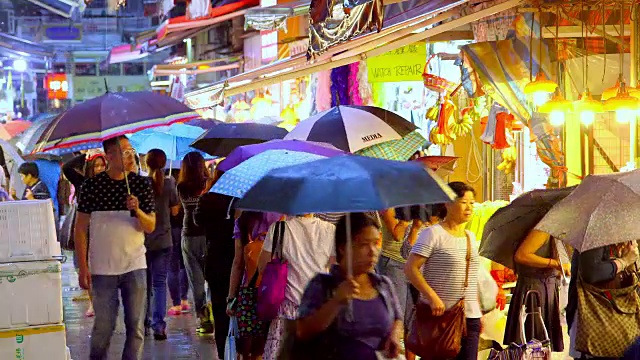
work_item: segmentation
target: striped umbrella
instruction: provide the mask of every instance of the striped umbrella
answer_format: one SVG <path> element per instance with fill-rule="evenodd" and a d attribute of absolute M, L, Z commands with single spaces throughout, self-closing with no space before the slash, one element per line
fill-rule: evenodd
<path fill-rule="evenodd" d="M 415 131 L 401 139 L 389 141 L 366 148 L 355 153 L 359 155 L 383 159 L 401 161 L 408 161 L 414 153 L 422 148 L 427 142 L 427 141 L 419 132 Z"/>
<path fill-rule="evenodd" d="M 58 116 L 39 138 L 35 151 L 48 151 L 58 148 L 65 148 L 90 143 L 102 142 L 107 139 L 159 126 L 167 126 L 175 123 L 188 121 L 199 117 L 198 115 L 182 103 L 168 96 L 150 92 L 131 92 L 115 93 L 107 92 L 105 95 L 89 100 L 77 105 Z"/>
<path fill-rule="evenodd" d="M 354 153 L 363 149 L 392 140 L 398 140 L 416 130 L 416 126 L 399 115 L 381 108 L 370 106 L 356 106 L 350 105 L 346 106 L 340 105 L 315 115 L 301 122 L 286 136 L 285 140 L 293 139 L 329 143 L 341 150 Z"/>

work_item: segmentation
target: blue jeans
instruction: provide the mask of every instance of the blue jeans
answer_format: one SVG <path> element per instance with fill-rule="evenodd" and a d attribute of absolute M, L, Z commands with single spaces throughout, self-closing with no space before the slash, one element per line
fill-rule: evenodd
<path fill-rule="evenodd" d="M 144 324 L 147 290 L 146 269 L 141 269 L 118 275 L 92 275 L 92 284 L 91 291 L 95 313 L 95 317 L 91 340 L 90 360 L 106 360 L 112 335 L 115 329 L 119 308 L 119 298 L 118 294 L 120 291 L 124 310 L 124 318 L 126 330 L 126 339 L 122 356 L 122 360 L 141 360 L 143 355 L 144 335 Z"/>
<path fill-rule="evenodd" d="M 148 282 L 147 289 L 147 301 L 146 326 L 151 328 L 156 332 L 161 332 L 165 330 L 166 326 L 165 318 L 167 306 L 167 284 L 168 266 L 171 254 L 171 248 L 153 251 L 147 251 L 146 255 L 147 263 L 147 278 Z"/>
<path fill-rule="evenodd" d="M 206 236 L 200 236 L 192 237 L 186 236 L 182 236 L 182 251 L 190 287 L 193 295 L 196 314 L 200 317 L 204 316 L 205 312 L 205 307 L 207 303 L 205 287 L 205 279 L 204 272 L 206 253 Z"/>
<path fill-rule="evenodd" d="M 181 301 L 188 299 L 188 293 L 189 285 L 182 252 L 181 241 L 181 228 L 172 228 L 172 237 L 174 240 L 171 255 L 171 257 L 168 274 L 168 285 L 173 307 L 181 304 Z"/>
<path fill-rule="evenodd" d="M 481 329 L 481 318 L 466 318 L 466 335 L 462 337 L 461 345 L 461 349 L 460 353 L 456 356 L 456 360 L 477 360 L 478 356 L 479 341 L 480 337 Z"/>
<path fill-rule="evenodd" d="M 381 255 L 378 261 L 377 269 L 379 274 L 388 277 L 395 286 L 394 290 L 395 290 L 401 309 L 401 316 L 405 317 L 406 300 L 408 288 L 406 280 L 406 276 L 404 272 L 404 264 L 395 260 L 389 258 Z"/>

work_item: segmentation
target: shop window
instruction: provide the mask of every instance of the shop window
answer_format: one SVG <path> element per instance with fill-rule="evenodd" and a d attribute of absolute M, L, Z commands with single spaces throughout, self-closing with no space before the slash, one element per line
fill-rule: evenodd
<path fill-rule="evenodd" d="M 104 63 L 100 65 L 100 75 L 103 76 L 120 76 L 121 74 L 121 67 L 119 63 L 117 64 L 108 64 Z"/>
<path fill-rule="evenodd" d="M 123 65 L 124 71 L 124 75 L 129 76 L 144 75 L 144 63 L 124 63 Z"/>
<path fill-rule="evenodd" d="M 74 74 L 77 76 L 96 76 L 97 74 L 97 64 L 95 63 L 76 63 L 75 66 L 75 70 Z"/>
<path fill-rule="evenodd" d="M 53 72 L 56 73 L 66 73 L 66 64 L 62 63 L 55 63 L 57 64 L 53 64 Z"/>

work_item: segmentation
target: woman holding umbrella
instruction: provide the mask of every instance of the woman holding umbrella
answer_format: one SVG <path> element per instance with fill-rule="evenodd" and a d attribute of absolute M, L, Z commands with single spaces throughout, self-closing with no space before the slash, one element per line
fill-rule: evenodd
<path fill-rule="evenodd" d="M 559 259 L 563 258 L 564 246 L 547 233 L 534 229 L 527 236 L 517 250 L 514 257 L 516 270 L 518 278 L 509 309 L 503 344 L 508 345 L 512 343 L 523 344 L 529 339 L 533 338 L 544 340 L 545 334 L 541 326 L 544 325 L 548 332 L 552 352 L 562 352 L 564 348 L 559 300 L 559 294 L 562 275 L 570 275 L 570 263 L 561 263 Z M 535 291 L 541 294 L 541 304 L 524 304 L 541 308 L 544 324 L 537 323 L 531 317 L 528 322 L 533 322 L 533 324 L 524 324 L 526 333 L 527 339 L 521 339 L 522 320 L 520 316 L 521 308 L 525 301 L 526 294 L 530 291 Z"/>
<path fill-rule="evenodd" d="M 384 357 L 392 359 L 398 357 L 400 350 L 399 340 L 402 326 L 402 313 L 395 292 L 395 287 L 387 277 L 375 273 L 375 268 L 380 252 L 380 225 L 375 217 L 364 213 L 351 213 L 349 217 L 342 218 L 336 228 L 335 245 L 338 264 L 333 266 L 328 274 L 317 274 L 309 283 L 304 292 L 299 310 L 298 335 L 305 343 L 304 349 L 298 349 L 305 354 L 293 354 L 295 359 L 328 359 L 343 360 L 347 359 L 370 360 L 377 359 L 376 351 L 382 352 Z M 352 277 L 348 278 L 347 246 L 351 246 L 352 259 Z M 352 245 L 347 243 L 347 233 L 350 229 Z M 350 228 L 346 225 L 348 221 L 352 222 Z M 351 307 L 346 306 L 350 301 Z"/>

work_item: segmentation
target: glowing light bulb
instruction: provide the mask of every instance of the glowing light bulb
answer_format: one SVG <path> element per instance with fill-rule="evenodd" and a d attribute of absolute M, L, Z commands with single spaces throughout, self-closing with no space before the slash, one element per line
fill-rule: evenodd
<path fill-rule="evenodd" d="M 540 106 L 547 102 L 549 99 L 549 95 L 551 94 L 544 92 L 535 92 L 533 95 L 533 101 L 535 106 Z"/>
<path fill-rule="evenodd" d="M 565 120 L 565 116 L 564 112 L 560 111 L 552 111 L 550 114 L 550 123 L 554 126 L 560 126 L 564 124 Z"/>
<path fill-rule="evenodd" d="M 586 126 L 588 126 L 592 124 L 595 120 L 595 113 L 590 111 L 584 111 L 580 113 L 580 119 L 582 123 Z"/>
<path fill-rule="evenodd" d="M 633 110 L 627 109 L 616 110 L 616 120 L 620 123 L 627 123 L 631 121 L 629 120 L 635 119 L 637 115 L 637 112 Z"/>

